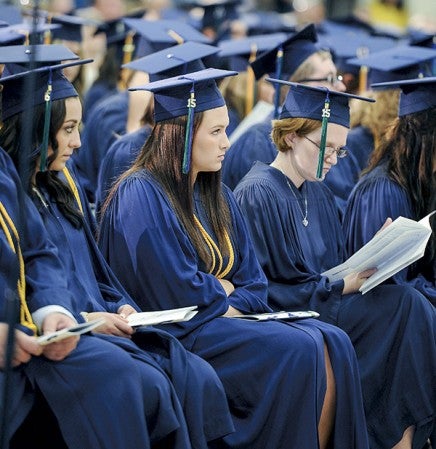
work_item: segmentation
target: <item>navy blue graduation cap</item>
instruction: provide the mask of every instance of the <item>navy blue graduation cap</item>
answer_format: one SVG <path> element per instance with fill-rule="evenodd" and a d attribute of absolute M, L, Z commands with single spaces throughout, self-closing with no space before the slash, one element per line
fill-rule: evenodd
<path fill-rule="evenodd" d="M 201 59 L 217 53 L 219 50 L 217 47 L 205 44 L 194 42 L 187 42 L 182 44 L 173 46 L 168 48 L 151 54 L 135 60 L 130 63 L 124 65 L 123 67 L 148 73 L 152 82 L 163 77 L 171 77 L 190 72 L 198 71 L 204 69 L 205 67 Z"/>
<path fill-rule="evenodd" d="M 30 22 L 22 22 L 20 23 L 11 25 L 10 29 L 15 31 L 20 34 L 26 37 L 30 44 L 43 44 L 45 39 L 49 32 L 54 32 L 52 31 L 61 27 L 57 24 L 41 23 L 37 23 L 35 27 L 34 24 Z"/>
<path fill-rule="evenodd" d="M 40 171 L 46 170 L 46 164 L 51 108 L 51 101 L 78 96 L 77 92 L 71 83 L 62 73 L 62 69 L 69 66 L 88 63 L 93 60 L 77 60 L 78 56 L 62 45 L 40 45 L 38 46 L 13 46 L 0 48 L 0 63 L 5 63 L 5 67 L 0 78 L 0 83 L 3 87 L 2 96 L 2 121 L 37 105 L 45 104 L 44 132 L 42 144 L 39 150 L 41 154 Z M 33 95 L 29 98 L 24 98 L 26 77 L 33 75 L 35 83 Z M 29 69 L 32 62 L 35 66 Z"/>
<path fill-rule="evenodd" d="M 10 25 L 17 24 L 21 23 L 23 20 L 22 14 L 20 10 L 20 9 L 13 5 L 0 5 L 0 18 L 5 22 Z"/>
<path fill-rule="evenodd" d="M 18 45 L 22 45 L 24 42 L 26 38 L 23 34 L 16 32 L 15 30 L 8 26 L 9 27 L 1 27 L 0 30 L 0 46 Z"/>
<path fill-rule="evenodd" d="M 305 60 L 320 49 L 317 43 L 318 39 L 314 24 L 310 24 L 298 32 L 292 35 L 276 45 L 274 48 L 259 55 L 251 64 L 257 79 L 261 78 L 265 74 L 274 75 L 276 79 L 289 78 L 301 64 Z"/>
<path fill-rule="evenodd" d="M 261 11 L 257 12 L 245 12 L 237 19 L 242 22 L 246 27 L 248 36 L 252 36 L 264 34 L 283 33 L 290 33 L 295 32 L 295 23 L 287 21 L 284 15 L 274 11 Z"/>
<path fill-rule="evenodd" d="M 203 15 L 199 27 L 202 30 L 206 28 L 212 28 L 216 30 L 226 25 L 229 21 L 237 19 L 239 16 L 238 8 L 241 3 L 241 0 L 217 0 L 213 1 L 207 0 L 195 0 L 187 3 L 192 7 L 195 7 L 203 9 Z"/>
<path fill-rule="evenodd" d="M 61 40 L 78 42 L 82 42 L 82 27 L 85 25 L 96 25 L 96 22 L 77 16 L 71 15 L 56 15 L 50 18 L 50 23 L 60 25 L 60 28 L 56 29 L 52 31 L 52 40 Z"/>
<path fill-rule="evenodd" d="M 382 83 L 376 83 L 371 85 L 372 88 L 400 88 L 401 90 L 398 115 L 400 116 L 421 112 L 428 109 L 436 107 L 436 76 L 419 78 Z"/>
<path fill-rule="evenodd" d="M 287 81 L 267 78 L 267 80 L 274 84 L 282 84 L 290 86 L 280 114 L 278 119 L 295 118 L 306 118 L 321 121 L 321 138 L 319 147 L 320 149 L 316 178 L 321 178 L 325 152 L 327 129 L 328 122 L 335 123 L 348 128 L 350 120 L 349 101 L 350 98 L 372 102 L 376 100 L 342 92 L 332 91 L 325 87 L 315 87 Z"/>
<path fill-rule="evenodd" d="M 255 35 L 244 38 L 223 40 L 218 44 L 219 50 L 219 56 L 223 58 L 229 58 L 229 67 L 231 70 L 242 71 L 246 71 L 248 63 L 254 61 L 256 57 L 276 47 L 288 37 L 285 33 L 272 33 L 274 34 Z"/>
<path fill-rule="evenodd" d="M 154 114 L 155 122 L 158 122 L 181 116 L 187 116 L 187 128 L 185 138 L 185 148 L 182 171 L 185 174 L 189 173 L 190 168 L 192 137 L 194 113 L 217 108 L 225 105 L 225 101 L 215 82 L 215 80 L 229 76 L 234 76 L 238 72 L 210 68 L 150 83 L 144 86 L 128 89 L 132 91 L 139 90 L 146 90 L 154 93 Z"/>
<path fill-rule="evenodd" d="M 420 76 L 430 76 L 432 73 L 432 63 L 436 58 L 436 49 L 432 49 L 418 46 L 400 45 L 392 48 L 370 54 L 360 58 L 353 58 L 346 61 L 352 65 L 369 67 L 369 75 L 368 79 L 370 84 L 401 80 L 402 79 L 411 79 Z"/>

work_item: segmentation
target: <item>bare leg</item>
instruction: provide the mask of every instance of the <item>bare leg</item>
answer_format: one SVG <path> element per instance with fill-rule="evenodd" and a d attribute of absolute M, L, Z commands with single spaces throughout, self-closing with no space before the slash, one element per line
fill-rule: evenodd
<path fill-rule="evenodd" d="M 331 435 L 334 424 L 336 403 L 335 405 L 336 397 L 335 380 L 327 347 L 324 344 L 325 366 L 327 378 L 327 387 L 320 419 L 318 427 L 319 445 L 320 449 L 326 449 Z M 403 449 L 402 447 L 396 448 L 394 449 Z"/>
<path fill-rule="evenodd" d="M 402 438 L 392 449 L 410 449 L 412 448 L 412 444 L 414 433 L 414 426 L 409 426 L 404 432 Z"/>

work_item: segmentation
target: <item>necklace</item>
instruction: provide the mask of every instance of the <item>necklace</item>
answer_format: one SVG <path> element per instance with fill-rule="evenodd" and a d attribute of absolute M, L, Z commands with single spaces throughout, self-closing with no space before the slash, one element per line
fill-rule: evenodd
<path fill-rule="evenodd" d="M 308 210 L 307 197 L 305 196 L 303 197 L 304 203 L 304 208 L 305 206 L 304 213 L 301 207 L 300 202 L 295 193 L 294 190 L 291 185 L 288 178 L 282 170 L 280 168 L 280 170 L 285 177 L 286 181 L 287 184 L 293 195 L 296 200 L 298 207 L 299 207 L 302 218 L 302 222 L 303 226 L 307 227 L 309 223 L 307 219 L 308 214 Z"/>

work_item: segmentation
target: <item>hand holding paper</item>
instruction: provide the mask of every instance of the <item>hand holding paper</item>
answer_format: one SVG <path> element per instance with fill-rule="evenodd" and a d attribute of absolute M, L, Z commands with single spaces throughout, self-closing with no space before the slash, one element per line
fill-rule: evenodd
<path fill-rule="evenodd" d="M 327 276 L 331 282 L 342 279 L 352 273 L 358 273 L 373 268 L 377 268 L 377 272 L 368 278 L 359 289 L 363 294 L 420 258 L 424 255 L 426 246 L 432 232 L 429 220 L 434 211 L 418 222 L 404 217 L 399 217 L 388 226 L 375 235 L 369 242 L 342 264 L 341 264 L 321 274 Z"/>

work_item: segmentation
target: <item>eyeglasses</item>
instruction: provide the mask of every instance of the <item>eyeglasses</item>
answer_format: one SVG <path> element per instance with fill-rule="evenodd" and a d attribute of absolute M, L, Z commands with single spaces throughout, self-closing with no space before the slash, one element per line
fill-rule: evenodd
<path fill-rule="evenodd" d="M 344 82 L 343 81 L 343 77 L 340 75 L 328 75 L 327 77 L 321 78 L 309 78 L 298 80 L 297 82 L 301 83 L 306 82 L 322 82 L 330 84 L 331 86 L 335 86 L 336 84 Z"/>
<path fill-rule="evenodd" d="M 348 151 L 345 147 L 341 147 L 337 149 L 327 146 L 325 148 L 325 157 L 329 157 L 333 155 L 333 153 L 336 153 L 336 157 L 339 158 L 343 158 L 347 156 L 348 152 Z M 320 150 L 320 146 L 317 143 L 306 136 L 302 136 L 314 145 Z"/>

